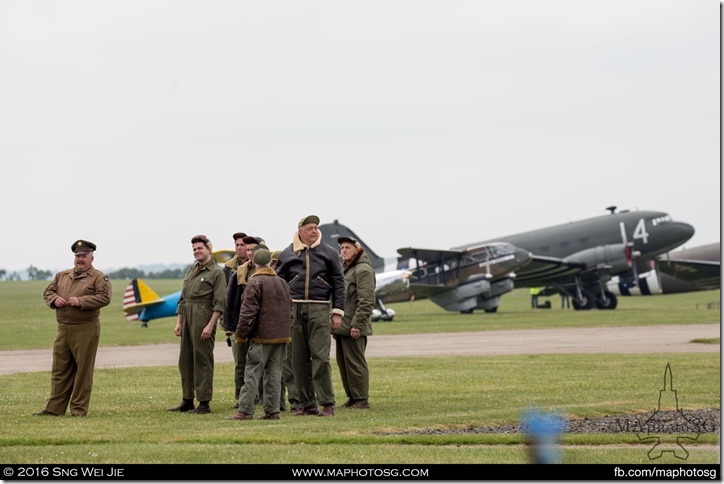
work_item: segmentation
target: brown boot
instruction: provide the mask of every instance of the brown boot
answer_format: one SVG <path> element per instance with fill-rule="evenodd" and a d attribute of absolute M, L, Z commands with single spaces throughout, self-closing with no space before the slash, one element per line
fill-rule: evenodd
<path fill-rule="evenodd" d="M 229 420 L 252 420 L 254 415 L 248 414 L 240 411 L 238 412 L 232 416 L 224 417 L 224 419 Z"/>
<path fill-rule="evenodd" d="M 334 416 L 334 405 L 324 405 L 322 409 L 318 414 L 318 416 L 323 417 L 330 417 Z"/>
<path fill-rule="evenodd" d="M 276 420 L 280 419 L 279 412 L 274 412 L 276 413 L 266 413 L 262 416 L 258 418 L 260 419 L 269 419 Z"/>
<path fill-rule="evenodd" d="M 305 407 L 299 415 L 304 415 L 302 416 L 311 415 L 317 415 L 319 414 L 319 410 L 317 406 L 315 405 L 310 405 L 312 406 Z"/>
<path fill-rule="evenodd" d="M 352 407 L 356 402 L 356 400 L 350 397 L 342 406 L 345 407 Z"/>
<path fill-rule="evenodd" d="M 360 399 L 362 400 L 358 400 L 349 408 L 354 409 L 368 409 L 371 407 L 370 406 L 367 399 Z"/>

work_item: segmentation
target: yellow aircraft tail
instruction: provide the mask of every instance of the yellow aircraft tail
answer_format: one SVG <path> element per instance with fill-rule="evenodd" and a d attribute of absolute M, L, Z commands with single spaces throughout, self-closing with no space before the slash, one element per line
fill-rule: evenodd
<path fill-rule="evenodd" d="M 140 279 L 133 279 L 127 286 L 124 293 L 123 302 L 123 309 L 127 320 L 135 321 L 139 319 L 139 314 L 145 305 L 151 302 L 156 302 L 161 298 L 144 282 Z"/>

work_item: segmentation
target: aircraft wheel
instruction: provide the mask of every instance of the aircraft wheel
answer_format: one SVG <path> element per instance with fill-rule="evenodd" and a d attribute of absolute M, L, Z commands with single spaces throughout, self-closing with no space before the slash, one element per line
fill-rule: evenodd
<path fill-rule="evenodd" d="M 593 308 L 595 299 L 590 291 L 583 289 L 581 298 L 574 297 L 572 302 L 575 310 L 589 310 Z"/>
<path fill-rule="evenodd" d="M 617 308 L 617 300 L 616 296 L 612 293 L 605 290 L 603 294 L 604 298 L 598 298 L 596 301 L 596 307 L 599 309 L 609 309 L 611 310 Z"/>
<path fill-rule="evenodd" d="M 463 310 L 459 312 L 462 314 L 473 314 L 474 310 L 475 309 L 466 309 L 468 310 Z"/>
<path fill-rule="evenodd" d="M 483 310 L 487 313 L 496 313 L 498 309 L 497 305 L 496 307 L 495 307 L 488 309 Z"/>

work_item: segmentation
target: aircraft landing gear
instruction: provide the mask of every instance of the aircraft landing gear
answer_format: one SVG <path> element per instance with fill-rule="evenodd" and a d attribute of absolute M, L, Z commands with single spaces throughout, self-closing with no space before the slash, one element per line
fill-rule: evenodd
<path fill-rule="evenodd" d="M 588 290 L 580 290 L 580 297 L 577 296 L 573 298 L 572 303 L 575 310 L 589 310 L 593 308 L 595 302 L 595 298 L 592 293 Z"/>
<path fill-rule="evenodd" d="M 472 309 L 461 310 L 460 313 L 463 314 L 473 314 L 474 310 L 474 308 L 470 308 Z"/>
<path fill-rule="evenodd" d="M 615 309 L 617 306 L 617 299 L 615 295 L 609 291 L 603 291 L 600 297 L 596 301 L 596 307 L 599 309 Z"/>

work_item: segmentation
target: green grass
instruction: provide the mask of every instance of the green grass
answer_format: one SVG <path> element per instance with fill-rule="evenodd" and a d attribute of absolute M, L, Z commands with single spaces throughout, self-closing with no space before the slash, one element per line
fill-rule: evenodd
<path fill-rule="evenodd" d="M 397 312 L 393 322 L 377 322 L 373 324 L 374 335 L 519 329 L 579 327 L 712 323 L 718 323 L 721 317 L 720 309 L 706 309 L 707 303 L 720 300 L 720 290 L 661 296 L 637 297 L 620 297 L 618 309 L 611 311 L 592 310 L 588 311 L 561 310 L 558 296 L 550 298 L 553 308 L 534 310 L 530 308 L 528 290 L 520 289 L 503 296 L 501 305 L 497 313 L 476 312 L 470 315 L 447 312 L 427 300 L 388 305 Z M 51 347 L 55 332 L 54 312 L 47 307 L 42 299 L 42 292 L 48 283 L 41 281 L 24 281 L 14 282 L 0 281 L 0 329 L 4 337 L 0 340 L 0 350 L 46 348 Z M 131 345 L 176 342 L 173 335 L 174 317 L 150 321 L 147 328 L 141 328 L 139 322 L 131 322 L 125 319 L 121 308 L 123 292 L 128 281 L 112 281 L 114 294 L 111 305 L 103 309 L 101 315 L 101 345 Z M 181 290 L 182 280 L 150 280 L 149 285 L 161 296 Z M 223 332 L 217 332 L 217 337 L 223 345 Z"/>
<path fill-rule="evenodd" d="M 180 384 L 175 367 L 162 367 L 97 370 L 90 415 L 84 419 L 31 417 L 31 412 L 39 409 L 47 395 L 49 381 L 47 372 L 0 376 L 5 398 L 0 410 L 0 453 L 5 463 L 482 463 L 519 463 L 527 460 L 522 434 L 430 433 L 517 423 L 522 411 L 531 406 L 563 413 L 568 419 L 651 411 L 657 406 L 665 366 L 670 363 L 681 409 L 719 407 L 719 356 L 715 354 L 649 355 L 547 355 L 496 357 L 371 358 L 371 410 L 361 411 L 338 408 L 335 418 L 293 417 L 286 412 L 280 421 L 226 421 L 221 417 L 233 414 L 232 364 L 217 365 L 212 414 L 200 416 L 170 413 L 164 409 L 179 402 Z M 648 463 L 648 445 L 639 443 L 635 434 L 564 435 L 566 463 Z M 688 463 L 717 463 L 719 435 L 701 435 L 699 443 L 690 445 Z M 342 387 L 333 364 L 335 389 Z"/>
<path fill-rule="evenodd" d="M 451 433 L 447 431 L 516 423 L 522 411 L 531 406 L 563 413 L 569 419 L 652 411 L 656 408 L 666 365 L 670 363 L 681 409 L 720 408 L 720 355 L 711 353 L 618 355 L 614 354 L 528 355 L 481 357 L 371 358 L 370 411 L 338 408 L 335 418 L 293 417 L 286 412 L 279 421 L 225 421 L 222 417 L 233 413 L 233 365 L 217 364 L 211 415 L 170 414 L 164 410 L 180 401 L 180 382 L 176 367 L 98 369 L 88 418 L 34 418 L 31 413 L 41 409 L 49 390 L 49 371 L 0 376 L 4 399 L 0 409 L 0 460 L 6 463 L 354 463 L 358 464 L 527 463 L 527 450 L 520 434 Z M 448 313 L 427 301 L 391 305 L 398 313 L 393 323 L 374 323 L 374 335 L 564 327 L 719 323 L 720 309 L 706 310 L 706 303 L 720 300 L 720 291 L 665 296 L 621 298 L 617 311 L 561 311 L 559 298 L 551 298 L 553 310 L 530 310 L 527 290 L 517 290 L 505 296 L 498 313 L 465 315 Z M 54 313 L 45 306 L 41 296 L 46 282 L 0 282 L 0 349 L 50 348 L 55 332 Z M 564 461 L 568 463 L 647 464 L 650 445 L 640 444 L 635 434 L 564 434 Z M 175 342 L 173 318 L 151 321 L 148 328 L 125 320 L 119 307 L 126 281 L 114 281 L 114 301 L 102 314 L 101 345 L 125 345 Z M 719 435 L 703 434 L 695 444 L 686 445 L 690 453 L 686 463 L 719 463 Z M 160 296 L 178 290 L 182 281 L 149 281 Z M 335 363 L 331 363 L 338 400 L 345 399 Z M 682 463 L 666 454 L 656 463 Z"/>

